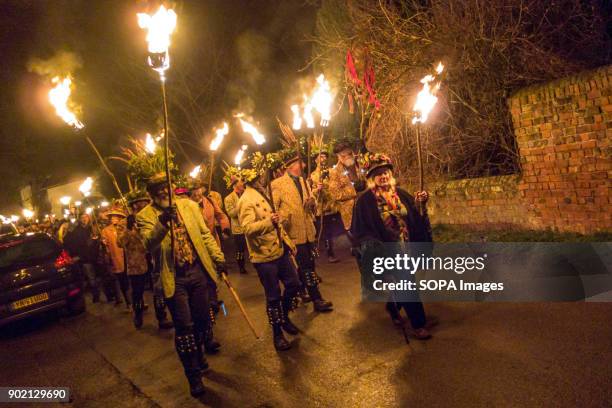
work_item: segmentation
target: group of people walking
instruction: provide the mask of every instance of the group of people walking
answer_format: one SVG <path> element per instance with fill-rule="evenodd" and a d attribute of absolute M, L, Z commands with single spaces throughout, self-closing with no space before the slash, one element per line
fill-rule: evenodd
<path fill-rule="evenodd" d="M 95 302 L 100 298 L 95 270 L 96 256 L 90 245 L 93 239 L 100 239 L 115 286 L 115 300 L 120 303 L 119 292 L 127 305 L 132 305 L 135 327 L 141 327 L 144 308 L 143 294 L 149 275 L 154 295 L 154 305 L 160 328 L 175 327 L 175 347 L 194 397 L 203 393 L 202 372 L 209 367 L 204 354 L 216 352 L 221 345 L 213 337 L 214 318 L 219 309 L 216 286 L 227 270 L 222 243 L 232 235 L 236 263 L 241 274 L 248 273 L 245 265 L 247 257 L 255 269 L 266 299 L 266 313 L 272 329 L 274 347 L 281 352 L 292 347 L 285 334 L 298 335 L 301 330 L 290 320 L 290 313 L 301 304 L 311 303 L 315 313 L 333 312 L 333 303 L 324 296 L 316 266 L 320 240 L 324 240 L 328 263 L 338 262 L 333 240 L 342 233 L 348 237 L 357 256 L 375 243 L 405 241 L 431 241 L 431 228 L 424 208 L 428 197 L 426 192 L 418 192 L 413 196 L 396 186 L 391 160 L 385 155 L 368 153 L 358 156 L 349 142 L 338 142 L 332 149 L 337 161 L 330 163 L 332 152 L 321 148 L 314 156 L 315 170 L 308 175 L 303 152 L 289 148 L 267 154 L 257 153 L 239 167 L 227 166 L 225 180 L 231 192 L 223 199 L 205 184 L 195 179 L 188 188 L 170 189 L 164 173 L 156 174 L 146 181 L 146 193 L 130 193 L 129 208 L 113 207 L 108 213 L 108 224 L 96 238 L 86 214 L 82 216 L 78 226 L 66 236 L 66 247 L 78 253 Z M 424 308 L 420 302 L 401 303 L 389 302 L 386 308 L 395 324 L 403 324 L 401 308 L 408 314 L 416 338 L 429 339 Z M 172 318 L 172 324 L 165 317 L 166 307 Z"/>

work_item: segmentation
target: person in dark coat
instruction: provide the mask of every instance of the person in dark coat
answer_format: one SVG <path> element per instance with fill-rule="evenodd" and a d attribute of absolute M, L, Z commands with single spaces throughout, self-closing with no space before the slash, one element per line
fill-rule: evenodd
<path fill-rule="evenodd" d="M 368 188 L 356 201 L 352 220 L 351 233 L 358 243 L 362 254 L 373 247 L 384 243 L 407 242 L 432 243 L 431 227 L 425 207 L 428 196 L 426 191 L 416 192 L 416 198 L 397 186 L 392 172 L 393 168 L 391 161 L 386 155 L 367 153 L 363 159 L 363 167 L 366 172 Z M 395 324 L 404 324 L 399 311 L 403 308 L 409 316 L 416 339 L 429 339 L 431 335 L 425 326 L 427 322 L 423 305 L 419 300 L 415 302 L 387 302 L 386 308 Z M 363 259 L 360 265 L 363 274 L 370 272 L 365 270 Z M 422 216 L 419 212 L 418 205 L 423 207 Z"/>
<path fill-rule="evenodd" d="M 71 256 L 78 256 L 81 270 L 90 288 L 93 299 L 93 303 L 99 302 L 100 292 L 100 278 L 96 272 L 94 265 L 98 255 L 99 237 L 94 231 L 89 214 L 83 213 L 79 218 L 78 225 L 64 236 L 64 246 Z"/>

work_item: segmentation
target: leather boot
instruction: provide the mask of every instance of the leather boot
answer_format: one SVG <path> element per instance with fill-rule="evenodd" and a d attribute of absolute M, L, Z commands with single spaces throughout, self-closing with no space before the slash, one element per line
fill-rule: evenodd
<path fill-rule="evenodd" d="M 142 301 L 140 302 L 135 302 L 133 305 L 133 310 L 134 314 L 133 321 L 135 328 L 139 329 L 142 327 L 143 323 L 143 312 L 144 310 Z"/>
<path fill-rule="evenodd" d="M 291 345 L 284 336 L 282 329 L 282 325 L 284 321 L 284 318 L 280 299 L 275 301 L 272 301 L 267 303 L 267 311 L 269 322 L 273 329 L 273 341 L 275 349 L 279 351 L 288 350 L 291 346 Z"/>
<path fill-rule="evenodd" d="M 247 270 L 245 268 L 245 263 L 244 252 L 241 251 L 236 253 L 236 260 L 239 267 L 239 273 L 242 274 L 247 274 Z"/>
<path fill-rule="evenodd" d="M 277 351 L 283 351 L 287 350 L 291 348 L 291 343 L 285 338 L 280 324 L 274 324 L 273 327 L 273 338 L 274 346 Z"/>
<path fill-rule="evenodd" d="M 204 334 L 197 330 L 194 332 L 195 336 L 197 355 L 198 367 L 200 371 L 200 374 L 208 370 L 209 366 L 208 362 L 203 351 L 203 344 Z"/>
<path fill-rule="evenodd" d="M 216 354 L 221 346 L 219 342 L 214 339 L 213 324 L 214 326 L 214 314 L 211 308 L 210 313 L 209 321 L 205 324 L 207 325 L 204 332 L 203 336 L 204 351 L 205 349 L 206 354 Z"/>
<path fill-rule="evenodd" d="M 162 297 L 154 294 L 154 304 L 155 314 L 158 322 L 158 326 L 160 330 L 170 329 L 170 328 L 174 327 L 173 323 L 167 319 L 167 315 L 165 309 L 165 303 Z"/>
<path fill-rule="evenodd" d="M 299 334 L 299 330 L 293 323 L 289 318 L 289 312 L 293 310 L 297 307 L 297 298 L 293 297 L 285 296 L 282 303 L 283 322 L 281 325 L 282 329 L 289 334 L 294 335 Z"/>
<path fill-rule="evenodd" d="M 192 396 L 197 396 L 202 395 L 205 391 L 201 378 L 200 365 L 201 361 L 198 360 L 198 351 L 195 334 L 192 331 L 185 334 L 175 336 L 175 346 L 179 357 L 184 369 L 190 388 L 190 392 Z"/>
<path fill-rule="evenodd" d="M 314 308 L 318 312 L 328 312 L 333 310 L 333 304 L 323 299 L 321 294 L 319 290 L 319 286 L 320 278 L 317 276 L 315 271 L 311 269 L 303 270 L 304 281 L 310 297 L 312 299 Z"/>

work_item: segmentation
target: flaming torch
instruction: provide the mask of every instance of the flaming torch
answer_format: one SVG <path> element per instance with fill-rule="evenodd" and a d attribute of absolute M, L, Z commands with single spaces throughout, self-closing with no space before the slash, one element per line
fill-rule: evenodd
<path fill-rule="evenodd" d="M 189 176 L 193 179 L 197 179 L 199 176 L 201 172 L 201 167 L 202 166 L 198 165 L 194 167 L 194 168 L 189 174 Z"/>
<path fill-rule="evenodd" d="M 83 183 L 79 186 L 79 191 L 84 195 L 82 196 L 87 197 L 91 194 L 91 190 L 93 185 L 93 180 L 91 177 L 87 177 Z"/>
<path fill-rule="evenodd" d="M 244 155 L 248 147 L 248 145 L 242 145 L 240 149 L 236 154 L 234 159 L 234 163 L 239 169 L 243 159 Z"/>
<path fill-rule="evenodd" d="M 55 109 L 56 113 L 63 121 L 77 130 L 80 130 L 84 128 L 84 124 L 78 120 L 74 112 L 69 108 L 72 83 L 71 79 L 68 77 L 63 78 L 57 77 L 53 77 L 52 82 L 55 86 L 48 92 L 49 101 Z M 89 136 L 86 135 L 85 138 L 98 158 L 105 170 L 111 178 L 114 186 L 122 200 L 125 201 L 114 175 L 110 170 L 97 148 Z"/>
<path fill-rule="evenodd" d="M 224 138 L 229 132 L 229 127 L 227 122 L 223 122 L 223 127 L 215 130 L 215 138 L 211 142 L 210 146 L 211 154 L 209 174 L 209 186 L 208 184 L 209 195 L 212 190 L 212 180 L 214 169 L 215 156 L 216 152 L 219 148 L 223 142 Z"/>
<path fill-rule="evenodd" d="M 239 114 L 235 116 L 240 119 L 239 120 L 242 128 L 244 132 L 250 134 L 257 145 L 261 145 L 265 143 L 266 139 L 264 135 L 260 133 L 256 127 L 252 124 L 242 119 L 243 114 Z"/>
<path fill-rule="evenodd" d="M 156 139 L 153 138 L 151 134 L 147 133 L 146 136 L 144 144 L 145 151 L 149 154 L 150 154 L 154 155 L 157 148 L 157 143 Z"/>
<path fill-rule="evenodd" d="M 293 114 L 293 119 L 292 128 L 295 130 L 300 130 L 302 126 L 302 119 L 300 115 L 299 108 L 300 107 L 296 104 L 295 104 L 291 106 L 291 110 Z"/>
<path fill-rule="evenodd" d="M 416 126 L 417 157 L 419 169 L 419 191 L 423 191 L 424 187 L 424 182 L 422 158 L 420 134 L 420 124 L 426 122 L 430 113 L 436 104 L 438 99 L 436 95 L 440 88 L 440 82 L 437 82 L 433 87 L 430 85 L 435 79 L 435 75 L 429 74 L 424 77 L 420 81 L 423 85 L 422 89 L 417 95 L 416 101 L 413 108 L 415 115 L 412 120 L 412 124 Z M 444 68 L 443 64 L 440 61 L 435 70 L 437 75 L 441 74 Z M 419 212 L 423 215 L 423 208 L 422 204 L 419 204 Z"/>
<path fill-rule="evenodd" d="M 325 78 L 324 74 L 320 74 L 317 80 L 317 87 L 310 102 L 314 108 L 320 115 L 320 125 L 324 128 L 328 126 L 331 119 L 331 106 L 333 99 L 329 83 Z"/>
<path fill-rule="evenodd" d="M 166 179 L 170 193 L 169 198 L 170 207 L 173 204 L 171 177 L 169 163 L 169 143 L 168 120 L 168 112 L 165 83 L 165 72 L 170 66 L 169 48 L 170 44 L 170 37 L 176 27 L 177 21 L 177 14 L 171 9 L 166 9 L 162 4 L 156 13 L 152 16 L 145 13 L 137 13 L 138 23 L 141 28 L 147 30 L 147 35 L 146 40 L 148 44 L 148 65 L 159 74 L 160 79 L 163 109 L 164 137 L 164 150 Z M 173 227 L 171 223 L 171 237 L 174 239 Z M 174 243 L 172 243 L 172 248 L 174 247 Z"/>

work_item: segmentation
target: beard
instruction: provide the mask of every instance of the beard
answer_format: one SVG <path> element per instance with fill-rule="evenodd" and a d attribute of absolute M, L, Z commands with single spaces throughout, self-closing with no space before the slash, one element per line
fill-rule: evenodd
<path fill-rule="evenodd" d="M 350 159 L 346 159 L 342 162 L 345 167 L 351 167 L 355 164 L 355 160 L 352 158 L 348 158 Z"/>
<path fill-rule="evenodd" d="M 155 204 L 161 208 L 163 208 L 164 209 L 169 207 L 170 203 L 168 198 L 155 198 Z"/>

